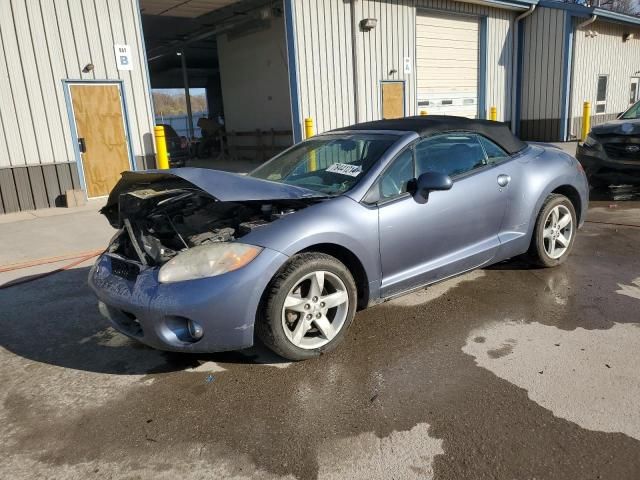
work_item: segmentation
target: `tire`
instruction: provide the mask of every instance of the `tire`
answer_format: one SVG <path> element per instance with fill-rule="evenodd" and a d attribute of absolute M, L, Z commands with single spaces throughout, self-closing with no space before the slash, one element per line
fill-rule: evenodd
<path fill-rule="evenodd" d="M 325 254 L 312 252 L 294 255 L 272 280 L 265 292 L 256 323 L 256 335 L 269 348 L 284 358 L 295 361 L 314 358 L 335 348 L 343 339 L 354 317 L 357 304 L 357 291 L 354 279 L 349 270 L 334 257 Z M 318 294 L 320 282 L 323 284 L 322 293 Z"/>
<path fill-rule="evenodd" d="M 539 266 L 547 268 L 559 266 L 566 261 L 573 247 L 577 231 L 577 219 L 574 206 L 568 198 L 559 194 L 551 194 L 546 199 L 537 217 L 529 253 L 529 257 L 532 262 Z M 566 215 L 570 215 L 570 223 L 564 224 Z M 558 218 L 553 215 L 554 210 L 558 214 Z"/>

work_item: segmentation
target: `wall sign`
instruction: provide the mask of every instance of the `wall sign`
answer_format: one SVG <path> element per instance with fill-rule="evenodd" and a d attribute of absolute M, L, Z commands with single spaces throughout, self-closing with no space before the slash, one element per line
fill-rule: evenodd
<path fill-rule="evenodd" d="M 128 45 L 119 45 L 115 44 L 114 47 L 116 57 L 117 67 L 118 70 L 133 70 L 130 46 Z"/>
<path fill-rule="evenodd" d="M 407 74 L 411 74 L 412 70 L 412 64 L 411 57 L 404 57 L 404 73 Z"/>

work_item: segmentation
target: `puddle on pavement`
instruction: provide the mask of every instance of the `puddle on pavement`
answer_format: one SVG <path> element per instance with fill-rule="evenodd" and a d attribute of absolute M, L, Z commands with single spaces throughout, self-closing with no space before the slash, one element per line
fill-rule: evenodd
<path fill-rule="evenodd" d="M 573 422 L 586 429 L 607 432 L 621 432 L 640 441 L 640 413 L 637 402 L 640 397 L 640 356 L 628 353 L 640 351 L 640 329 L 637 324 L 617 324 L 606 330 L 588 330 L 580 328 L 568 331 L 536 323 L 514 322 L 501 322 L 472 331 L 463 351 L 474 358 L 477 364 L 513 384 L 525 389 L 531 399 L 557 416 Z M 478 335 L 488 339 L 483 345 L 472 341 Z"/>
<path fill-rule="evenodd" d="M 619 289 L 615 291 L 616 293 L 640 300 L 640 277 L 639 277 L 631 281 L 631 285 L 625 284 L 618 284 Z"/>

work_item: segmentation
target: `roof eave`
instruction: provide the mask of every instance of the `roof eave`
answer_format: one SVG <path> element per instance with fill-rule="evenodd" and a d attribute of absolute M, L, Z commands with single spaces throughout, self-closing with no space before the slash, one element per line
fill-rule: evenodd
<path fill-rule="evenodd" d="M 588 7 L 580 5 L 552 0 L 539 0 L 538 5 L 545 8 L 567 10 L 574 16 L 587 18 L 593 15 L 597 15 L 598 19 L 627 25 L 640 26 L 640 17 L 633 16 L 596 7 Z"/>
<path fill-rule="evenodd" d="M 539 2 L 539 0 L 459 0 L 465 3 L 470 3 L 492 7 L 510 10 L 521 11 L 527 10 L 531 5 L 537 5 Z"/>

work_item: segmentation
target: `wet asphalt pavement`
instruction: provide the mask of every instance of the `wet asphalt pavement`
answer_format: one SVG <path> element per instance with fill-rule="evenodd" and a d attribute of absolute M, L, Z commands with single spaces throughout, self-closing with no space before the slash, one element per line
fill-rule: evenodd
<path fill-rule="evenodd" d="M 96 302 L 85 283 L 89 264 L 0 292 L 0 478 L 152 478 L 429 479 L 640 479 L 640 203 L 608 200 L 602 202 L 596 203 L 567 263 L 558 269 L 534 269 L 517 259 L 465 275 L 359 313 L 344 343 L 329 355 L 303 363 L 288 364 L 259 348 L 246 352 L 204 355 L 167 354 L 143 347 L 114 332 L 98 314 Z"/>

